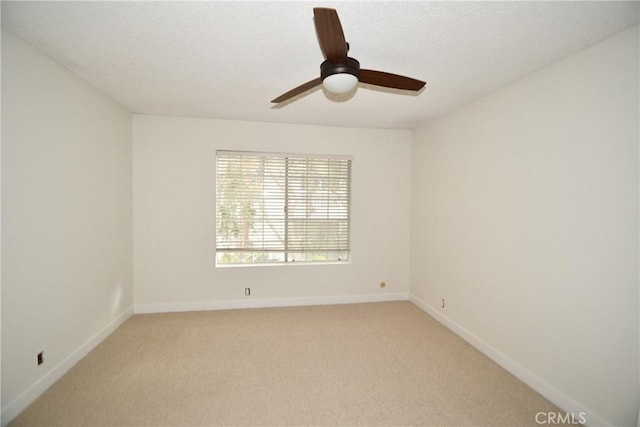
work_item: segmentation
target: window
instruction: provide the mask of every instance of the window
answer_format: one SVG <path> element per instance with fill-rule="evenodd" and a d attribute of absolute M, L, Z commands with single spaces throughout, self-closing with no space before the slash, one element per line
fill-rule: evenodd
<path fill-rule="evenodd" d="M 331 156 L 225 151 L 217 151 L 216 190 L 216 265 L 289 263 L 296 262 L 347 262 L 350 258 L 350 200 L 351 158 L 342 156 Z"/>

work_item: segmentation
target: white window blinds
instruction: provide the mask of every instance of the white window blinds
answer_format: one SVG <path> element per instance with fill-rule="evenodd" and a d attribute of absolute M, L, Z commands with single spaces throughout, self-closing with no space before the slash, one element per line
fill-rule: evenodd
<path fill-rule="evenodd" d="M 216 258 L 218 264 L 239 264 L 305 262 L 333 262 L 348 261 L 350 256 L 350 199 L 351 159 L 347 157 L 224 151 L 217 151 L 216 192 Z"/>

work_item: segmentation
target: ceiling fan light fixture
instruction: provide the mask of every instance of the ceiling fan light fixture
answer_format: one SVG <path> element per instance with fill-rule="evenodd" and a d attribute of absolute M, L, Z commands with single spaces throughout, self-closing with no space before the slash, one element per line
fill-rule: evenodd
<path fill-rule="evenodd" d="M 333 74 L 325 78 L 322 83 L 325 89 L 332 93 L 337 94 L 342 94 L 350 92 L 357 85 L 358 81 L 357 77 L 351 74 L 345 73 L 340 73 L 336 74 Z"/>
<path fill-rule="evenodd" d="M 324 61 L 321 65 L 321 77 L 323 86 L 330 92 L 336 94 L 341 94 L 348 93 L 356 87 L 359 79 L 360 65 L 358 61 L 352 58 L 347 58 L 347 64 L 340 64 Z"/>

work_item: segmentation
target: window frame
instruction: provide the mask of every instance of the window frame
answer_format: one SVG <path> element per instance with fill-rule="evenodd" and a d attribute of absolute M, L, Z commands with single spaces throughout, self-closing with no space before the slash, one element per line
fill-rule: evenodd
<path fill-rule="evenodd" d="M 216 214 L 215 237 L 216 241 L 215 254 L 215 266 L 224 268 L 262 266 L 350 264 L 352 259 L 351 248 L 352 171 L 353 156 L 345 155 L 232 150 L 218 149 L 216 153 L 216 173 L 215 208 Z M 231 158 L 236 157 L 240 159 L 244 156 L 261 159 L 263 170 L 259 176 L 263 184 L 262 193 L 258 199 L 262 204 L 263 208 L 260 226 L 263 231 L 269 217 L 264 211 L 265 192 L 264 188 L 265 174 L 264 170 L 266 159 L 276 159 L 284 163 L 284 172 L 285 188 L 282 197 L 284 209 L 282 249 L 273 249 L 265 248 L 264 243 L 254 251 L 247 249 L 224 250 L 219 236 L 221 224 L 220 156 Z M 289 182 L 295 175 L 290 171 L 291 165 L 301 161 L 306 162 L 307 174 L 310 162 L 326 161 L 327 170 L 326 181 L 324 190 L 327 195 L 326 216 L 315 221 L 323 224 L 319 227 L 330 227 L 330 212 L 342 203 L 347 205 L 337 209 L 346 217 L 335 217 L 332 222 L 338 223 L 338 228 L 346 228 L 346 247 L 339 244 L 344 244 L 345 231 L 341 230 L 332 234 L 336 247 L 317 249 L 313 247 L 313 243 L 301 250 L 291 249 L 290 225 L 302 221 L 289 214 L 293 198 L 289 193 Z M 239 262 L 221 262 L 219 258 L 221 253 L 226 254 L 248 253 L 259 254 L 275 253 L 281 255 L 284 259 L 278 260 Z M 309 260 L 315 254 L 335 255 L 339 254 L 346 255 L 346 259 L 341 260 L 339 256 L 335 259 Z M 313 196 L 309 197 L 309 188 L 304 189 L 304 203 L 308 205 L 319 200 Z M 340 196 L 330 197 L 330 182 L 336 182 L 339 188 Z M 303 242 L 297 249 L 301 249 L 309 243 L 308 229 Z M 292 254 L 304 255 L 304 260 L 289 259 Z M 338 174 L 329 172 L 332 161 L 338 169 Z M 302 222 L 307 226 L 308 214 Z M 243 187 L 240 192 L 247 191 L 247 187 Z M 228 179 L 221 185 L 228 184 Z M 298 200 L 301 195 L 297 192 Z M 319 174 L 311 176 L 317 178 Z M 294 236 L 299 238 L 300 234 Z"/>

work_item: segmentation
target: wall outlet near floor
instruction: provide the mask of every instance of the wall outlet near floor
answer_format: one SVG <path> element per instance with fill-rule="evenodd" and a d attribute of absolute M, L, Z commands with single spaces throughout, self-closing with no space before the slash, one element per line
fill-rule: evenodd
<path fill-rule="evenodd" d="M 251 291 L 250 288 L 245 288 L 245 296 L 249 296 L 251 295 Z"/>
<path fill-rule="evenodd" d="M 441 298 L 441 308 L 445 308 L 445 299 L 443 298 Z"/>
<path fill-rule="evenodd" d="M 37 364 L 38 366 L 44 363 L 44 357 L 43 353 L 44 353 L 43 351 L 37 354 Z"/>

